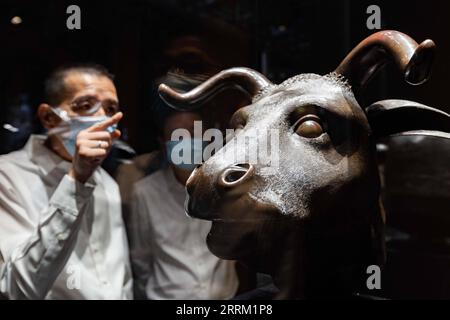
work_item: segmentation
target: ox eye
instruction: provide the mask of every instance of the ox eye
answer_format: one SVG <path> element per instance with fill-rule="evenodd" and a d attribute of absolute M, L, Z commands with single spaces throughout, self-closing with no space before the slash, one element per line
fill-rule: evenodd
<path fill-rule="evenodd" d="M 324 132 L 322 124 L 320 118 L 315 115 L 307 115 L 298 120 L 294 125 L 294 131 L 299 135 L 306 138 L 316 138 L 322 135 Z"/>

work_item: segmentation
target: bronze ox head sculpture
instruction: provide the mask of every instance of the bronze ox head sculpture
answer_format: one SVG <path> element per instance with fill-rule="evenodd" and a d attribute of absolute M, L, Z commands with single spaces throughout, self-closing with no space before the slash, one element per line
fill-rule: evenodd
<path fill-rule="evenodd" d="M 379 202 L 379 180 L 376 158 L 376 142 L 378 138 L 394 134 L 411 135 L 429 135 L 450 138 L 450 114 L 413 102 L 402 100 L 387 100 L 378 102 L 366 108 L 360 106 L 356 98 L 379 69 L 389 62 L 393 61 L 408 83 L 418 85 L 428 80 L 434 55 L 435 44 L 430 39 L 418 44 L 408 36 L 396 31 L 381 31 L 368 37 L 350 52 L 336 69 L 328 75 L 300 74 L 276 86 L 256 70 L 245 68 L 232 68 L 219 73 L 189 92 L 180 94 L 163 84 L 158 90 L 166 103 L 179 110 L 197 108 L 224 88 L 235 87 L 247 93 L 252 99 L 252 103 L 238 110 L 231 119 L 231 127 L 238 129 L 236 135 L 209 159 L 195 169 L 187 183 L 186 211 L 190 216 L 213 221 L 207 241 L 210 250 L 220 258 L 241 260 L 272 276 L 280 289 L 279 298 L 333 296 L 351 292 L 368 277 L 365 273 L 367 266 L 380 263 L 383 252 L 383 230 L 384 220 Z M 257 163 L 248 163 L 246 155 L 249 151 L 245 138 L 255 128 L 262 130 L 276 129 L 279 134 L 279 162 L 275 170 L 269 170 Z"/>

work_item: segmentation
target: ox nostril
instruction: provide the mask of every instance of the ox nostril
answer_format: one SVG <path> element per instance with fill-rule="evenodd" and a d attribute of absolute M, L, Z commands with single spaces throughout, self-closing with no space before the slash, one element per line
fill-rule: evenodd
<path fill-rule="evenodd" d="M 237 170 L 239 171 L 232 171 L 227 174 L 224 178 L 226 182 L 231 183 L 237 181 L 243 177 L 245 175 L 246 171 L 242 170 Z"/>
<path fill-rule="evenodd" d="M 240 184 L 247 180 L 253 174 L 254 168 L 251 164 L 245 163 L 240 163 L 227 168 L 223 171 L 219 178 L 219 184 L 224 187 L 232 187 Z"/>

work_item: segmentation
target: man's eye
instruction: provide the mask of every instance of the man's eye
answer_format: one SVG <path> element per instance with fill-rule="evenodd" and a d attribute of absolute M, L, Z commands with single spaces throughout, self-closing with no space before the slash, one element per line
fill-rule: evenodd
<path fill-rule="evenodd" d="M 105 110 L 105 113 L 109 115 L 113 115 L 118 112 L 118 107 L 110 105 L 108 106 L 106 106 L 104 110 Z"/>
<path fill-rule="evenodd" d="M 75 111 L 87 111 L 91 109 L 92 107 L 92 105 L 90 103 L 86 102 L 84 103 L 75 104 L 74 107 Z"/>
<path fill-rule="evenodd" d="M 299 135 L 306 138 L 316 138 L 320 136 L 324 133 L 324 131 L 320 118 L 315 115 L 307 115 L 298 120 L 294 125 L 294 131 Z"/>

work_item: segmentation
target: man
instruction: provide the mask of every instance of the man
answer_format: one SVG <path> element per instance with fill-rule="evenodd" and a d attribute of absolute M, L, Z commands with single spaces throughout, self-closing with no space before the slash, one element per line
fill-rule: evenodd
<path fill-rule="evenodd" d="M 48 132 L 47 136 L 32 135 L 23 149 L 0 157 L 0 293 L 10 299 L 132 299 L 132 281 L 128 258 L 128 249 L 124 227 L 121 217 L 120 197 L 117 185 L 107 173 L 99 167 L 107 155 L 114 140 L 120 137 L 120 131 L 114 128 L 123 116 L 118 110 L 118 98 L 111 74 L 99 66 L 79 66 L 60 69 L 53 73 L 46 82 L 46 103 L 39 105 L 38 117 Z"/>
<path fill-rule="evenodd" d="M 201 121 L 200 115 L 192 112 L 174 112 L 160 101 L 157 108 L 159 119 L 161 147 L 169 163 L 161 169 L 147 176 L 136 183 L 131 200 L 131 213 L 129 217 L 129 233 L 131 258 L 135 278 L 136 296 L 140 298 L 159 299 L 228 299 L 234 296 L 238 287 L 238 280 L 235 268 L 235 262 L 222 260 L 211 254 L 206 245 L 206 238 L 211 226 L 210 222 L 190 218 L 184 213 L 185 190 L 184 186 L 195 165 L 192 161 L 178 163 L 170 156 L 178 143 L 185 143 L 184 146 L 192 149 L 191 155 L 201 153 L 202 140 L 188 139 L 179 141 L 171 141 L 172 132 L 176 129 L 183 128 L 190 132 L 193 137 L 194 121 Z M 169 83 L 180 91 L 187 91 L 200 83 L 198 80 L 170 73 L 163 81 Z"/>

